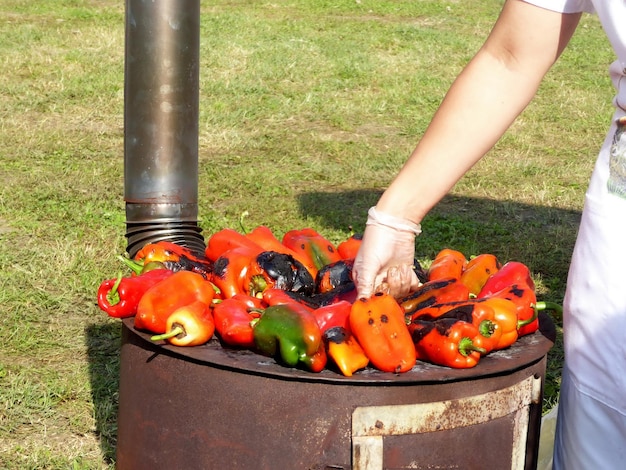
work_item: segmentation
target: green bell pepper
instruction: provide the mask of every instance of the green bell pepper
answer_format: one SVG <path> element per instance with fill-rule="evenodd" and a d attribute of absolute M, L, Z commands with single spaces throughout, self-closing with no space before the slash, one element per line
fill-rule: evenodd
<path fill-rule="evenodd" d="M 295 367 L 303 365 L 310 370 L 317 372 L 323 369 L 326 363 L 326 357 L 320 329 L 314 316 L 306 307 L 295 303 L 273 305 L 267 308 L 253 326 L 253 335 L 256 348 L 260 353 L 273 357 L 288 366 Z"/>

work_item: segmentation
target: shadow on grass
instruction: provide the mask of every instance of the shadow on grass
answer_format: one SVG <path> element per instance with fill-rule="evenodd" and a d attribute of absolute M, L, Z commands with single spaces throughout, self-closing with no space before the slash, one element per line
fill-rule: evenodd
<path fill-rule="evenodd" d="M 115 453 L 117 437 L 117 422 L 121 335 L 121 322 L 94 324 L 87 326 L 85 334 L 88 357 L 92 397 L 96 424 L 96 431 L 98 435 L 104 461 L 108 465 L 113 466 L 115 462 Z"/>
<path fill-rule="evenodd" d="M 485 253 L 494 253 L 501 261 L 516 260 L 526 263 L 555 302 L 562 300 L 569 263 L 574 244 L 581 212 L 548 207 L 526 205 L 515 202 L 452 196 L 446 196 L 427 216 L 422 223 L 423 234 L 417 239 L 416 257 L 421 260 L 432 260 L 439 250 L 446 247 L 456 249 L 469 256 Z M 347 192 L 323 192 L 307 193 L 300 196 L 299 209 L 303 216 L 315 218 L 323 225 L 335 230 L 347 230 L 351 225 L 356 233 L 363 231 L 368 208 L 376 203 L 381 193 L 371 189 Z"/>

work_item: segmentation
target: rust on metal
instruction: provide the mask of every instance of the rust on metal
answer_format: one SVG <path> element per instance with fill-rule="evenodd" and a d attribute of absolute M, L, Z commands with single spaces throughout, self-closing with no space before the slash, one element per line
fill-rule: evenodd
<path fill-rule="evenodd" d="M 533 469 L 536 464 L 541 416 L 541 388 L 546 365 L 546 354 L 554 342 L 554 325 L 545 315 L 540 318 L 541 331 L 520 339 L 514 347 L 500 355 L 488 356 L 471 373 L 418 363 L 412 371 L 397 375 L 367 369 L 349 378 L 330 370 L 317 374 L 281 366 L 271 359 L 246 350 L 230 350 L 216 344 L 192 348 L 178 348 L 153 344 L 148 336 L 132 328 L 132 319 L 123 321 L 120 375 L 117 459 L 117 470 L 167 468 L 286 470 L 357 469 L 360 462 L 382 462 L 383 468 L 446 468 Z M 366 415 L 363 410 L 390 410 L 384 414 Z M 481 399 L 489 403 L 484 411 L 479 404 Z"/>
<path fill-rule="evenodd" d="M 508 387 L 491 392 L 459 399 L 419 404 L 358 407 L 352 416 L 353 465 L 355 470 L 383 470 L 383 438 L 387 436 L 402 435 L 411 435 L 438 432 L 488 423 L 493 420 L 512 415 L 513 429 L 513 441 L 509 447 L 511 451 L 511 469 L 523 469 L 524 465 L 529 408 L 532 403 L 536 404 L 541 392 L 541 377 L 530 376 L 522 381 Z"/>

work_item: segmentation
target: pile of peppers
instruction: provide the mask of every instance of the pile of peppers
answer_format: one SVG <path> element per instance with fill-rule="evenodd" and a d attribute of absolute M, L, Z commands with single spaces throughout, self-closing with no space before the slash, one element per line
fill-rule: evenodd
<path fill-rule="evenodd" d="M 447 248 L 438 253 L 427 270 L 414 264 L 422 285 L 407 296 L 397 299 L 381 291 L 368 298 L 358 298 L 352 276 L 352 267 L 361 242 L 359 234 L 353 234 L 336 246 L 314 229 L 291 230 L 279 238 L 265 225 L 244 233 L 229 228 L 213 233 L 202 253 L 165 241 L 149 243 L 133 257 L 118 256 L 130 274 L 102 281 L 97 293 L 98 306 L 112 318 L 134 318 L 134 328 L 152 335 L 152 341 L 179 346 L 204 346 L 218 342 L 222 348 L 248 349 L 272 358 L 282 365 L 317 372 L 328 368 L 348 377 L 369 366 L 384 372 L 401 373 L 411 370 L 419 360 L 454 369 L 474 367 L 488 353 L 510 347 L 521 336 L 534 333 L 538 328 L 538 311 L 544 309 L 561 310 L 558 304 L 538 301 L 530 271 L 523 263 L 512 261 L 502 264 L 492 254 L 483 254 L 467 259 L 461 252 Z"/>

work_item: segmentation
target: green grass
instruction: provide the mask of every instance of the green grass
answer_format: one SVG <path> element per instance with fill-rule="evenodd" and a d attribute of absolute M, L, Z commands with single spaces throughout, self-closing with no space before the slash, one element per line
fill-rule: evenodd
<path fill-rule="evenodd" d="M 124 2 L 109 0 L 3 0 L 0 11 L 0 315 L 0 469 L 86 469 L 114 467 L 120 330 L 119 322 L 107 318 L 95 305 L 95 291 L 101 280 L 116 275 L 119 268 L 115 256 L 125 250 L 125 207 L 123 197 L 123 112 Z M 202 2 L 200 134 L 200 221 L 205 237 L 224 227 L 238 228 L 240 213 L 248 211 L 247 225 L 268 224 L 277 234 L 311 225 L 335 242 L 347 237 L 350 226 L 362 231 L 366 212 L 408 156 L 452 80 L 482 42 L 502 2 L 370 1 L 252 2 Z M 543 298 L 561 301 L 587 180 L 610 117 L 611 88 L 606 72 L 613 57 L 595 18 L 586 16 L 564 57 L 549 74 L 536 99 L 497 146 L 453 190 L 424 221 L 416 252 L 425 263 L 444 247 L 452 247 L 470 255 L 491 251 L 502 260 L 517 259 L 530 265 Z M 560 338 L 549 356 L 544 407 L 549 410 L 558 394 L 562 350 Z"/>

